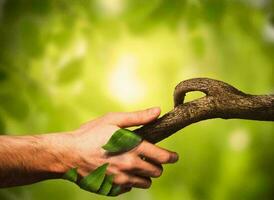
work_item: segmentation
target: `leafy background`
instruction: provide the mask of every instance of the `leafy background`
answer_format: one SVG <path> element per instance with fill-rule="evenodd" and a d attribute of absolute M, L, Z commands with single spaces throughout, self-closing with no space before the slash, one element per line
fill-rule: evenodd
<path fill-rule="evenodd" d="M 36 134 L 76 129 L 82 123 L 108 112 L 137 110 L 153 106 L 161 106 L 163 114 L 172 108 L 172 92 L 177 82 L 194 77 L 211 77 L 230 83 L 247 93 L 264 94 L 273 92 L 274 32 L 273 1 L 268 0 L 130 0 L 0 0 L 0 133 L 14 135 Z M 166 166 L 162 177 L 154 180 L 153 185 L 149 190 L 135 190 L 116 199 L 154 199 L 185 200 L 208 199 L 218 200 L 235 199 L 274 199 L 274 150 L 273 123 L 241 120 L 209 120 L 186 128 L 158 145 L 177 151 L 180 155 L 180 160 L 177 165 Z M 68 200 L 93 199 L 108 199 L 81 190 L 76 186 L 63 180 L 51 180 L 28 186 L 0 190 L 0 200 L 33 200 L 64 199 Z M 188 100 L 195 98 L 197 94 L 189 94 Z"/>

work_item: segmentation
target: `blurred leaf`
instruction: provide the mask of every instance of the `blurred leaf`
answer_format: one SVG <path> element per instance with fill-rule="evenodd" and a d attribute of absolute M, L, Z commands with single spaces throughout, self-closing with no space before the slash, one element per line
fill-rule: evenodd
<path fill-rule="evenodd" d="M 62 68 L 59 73 L 58 82 L 61 84 L 67 84 L 71 82 L 76 80 L 81 74 L 82 73 L 83 63 L 81 59 L 77 59 L 72 61 Z"/>
<path fill-rule="evenodd" d="M 191 41 L 193 50 L 196 55 L 200 58 L 204 56 L 205 50 L 205 46 L 203 38 L 200 36 L 194 36 Z"/>
<path fill-rule="evenodd" d="M 7 130 L 7 126 L 17 133 L 61 131 L 70 130 L 84 122 L 108 112 L 136 110 L 160 103 L 164 113 L 172 108 L 172 91 L 176 83 L 189 78 L 205 76 L 225 81 L 231 83 L 247 92 L 261 94 L 273 92 L 273 54 L 274 50 L 273 35 L 273 1 L 244 0 L 240 1 L 212 0 L 154 0 L 150 1 L 140 0 L 83 0 L 77 1 L 55 0 L 0 0 L 0 128 Z M 235 120 L 228 121 L 210 120 L 188 127 L 164 142 L 166 148 L 174 149 L 184 156 L 185 162 L 179 162 L 175 165 L 166 166 L 166 171 L 155 186 L 146 192 L 150 199 L 155 200 L 201 199 L 205 200 L 248 199 L 273 199 L 274 162 L 273 149 L 273 124 L 260 122 Z M 72 184 L 57 180 L 24 187 L 19 194 L 13 189 L 0 190 L 0 200 L 21 199 L 38 200 L 59 199 L 73 200 L 78 199 L 105 199 L 89 193 L 81 191 Z M 139 93 L 144 97 L 137 102 L 121 102 L 117 96 L 118 92 L 112 88 L 122 88 L 124 95 Z M 87 47 L 83 60 L 73 55 L 74 41 L 85 40 Z M 234 129 L 240 127 L 246 130 L 246 141 L 241 137 L 234 141 L 232 137 Z M 109 82 L 114 72 L 121 70 L 121 75 L 114 83 L 120 87 L 112 87 Z M 138 199 L 144 193 L 137 191 L 126 195 L 125 199 Z M 127 70 L 138 68 L 132 78 L 127 77 Z M 235 145 L 242 145 L 242 149 L 235 151 Z M 129 53 L 135 59 L 127 59 Z M 199 97 L 190 93 L 187 97 Z M 109 15 L 113 11 L 120 14 Z M 81 85 L 76 81 L 81 79 Z"/>
<path fill-rule="evenodd" d="M 18 120 L 22 120 L 27 117 L 27 116 L 29 112 L 29 108 L 27 103 L 22 97 L 18 95 L 19 96 L 8 94 L 0 94 L 0 107 L 7 112 L 7 114 L 14 118 Z"/>
<path fill-rule="evenodd" d="M 5 81 L 8 77 L 7 72 L 0 68 L 0 82 L 3 81 Z"/>
<path fill-rule="evenodd" d="M 226 14 L 226 5 L 225 1 L 215 0 L 207 0 L 202 2 L 205 6 L 204 10 L 206 17 L 208 21 L 216 23 L 217 22 L 221 21 L 223 16 Z"/>
<path fill-rule="evenodd" d="M 52 9 L 52 4 L 53 4 L 51 0 L 42 0 L 44 1 L 36 0 L 31 0 L 33 1 L 29 1 L 29 6 L 31 11 L 35 13 L 38 13 L 39 15 L 44 14 L 48 14 L 46 13 L 50 12 L 51 7 Z"/>
<path fill-rule="evenodd" d="M 32 19 L 27 18 L 22 20 L 20 28 L 21 33 L 19 33 L 20 38 L 21 36 L 21 40 L 23 51 L 23 52 L 29 54 L 26 56 L 37 56 L 41 54 L 43 49 L 41 38 L 41 35 L 39 26 L 40 24 L 32 20 Z"/>
<path fill-rule="evenodd" d="M 5 134 L 5 130 L 6 128 L 4 119 L 0 116 L 0 135 L 3 134 Z"/>

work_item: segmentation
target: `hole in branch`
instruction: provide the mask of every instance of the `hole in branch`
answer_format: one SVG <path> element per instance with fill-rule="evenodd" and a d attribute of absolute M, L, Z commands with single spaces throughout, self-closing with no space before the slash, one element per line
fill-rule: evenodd
<path fill-rule="evenodd" d="M 186 93 L 185 99 L 184 102 L 189 102 L 203 97 L 207 95 L 206 94 L 202 92 L 198 91 L 194 91 Z"/>

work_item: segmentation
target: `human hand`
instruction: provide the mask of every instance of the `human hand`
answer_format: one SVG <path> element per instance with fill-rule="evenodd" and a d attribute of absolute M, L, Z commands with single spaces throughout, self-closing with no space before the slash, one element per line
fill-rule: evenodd
<path fill-rule="evenodd" d="M 86 176 L 100 166 L 108 162 L 107 175 L 114 174 L 113 184 L 121 186 L 120 194 L 129 191 L 132 187 L 143 188 L 149 188 L 151 184 L 151 177 L 155 178 L 161 176 L 163 169 L 161 164 L 177 162 L 178 158 L 177 154 L 159 147 L 146 141 L 143 141 L 137 146 L 130 151 L 115 155 L 108 154 L 102 147 L 118 129 L 146 124 L 154 120 L 160 115 L 160 108 L 154 108 L 141 111 L 126 113 L 111 113 L 85 124 L 71 134 L 67 134 L 65 135 L 71 139 L 64 141 L 70 141 L 66 146 L 69 150 L 69 156 L 64 155 L 64 170 L 75 167 L 77 167 L 77 171 L 81 178 Z"/>

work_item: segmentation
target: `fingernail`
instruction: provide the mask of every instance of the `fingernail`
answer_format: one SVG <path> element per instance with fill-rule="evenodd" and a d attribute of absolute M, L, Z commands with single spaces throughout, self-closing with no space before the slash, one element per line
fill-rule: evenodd
<path fill-rule="evenodd" d="M 177 153 L 174 153 L 173 162 L 174 163 L 178 161 L 179 159 L 179 157 Z"/>

